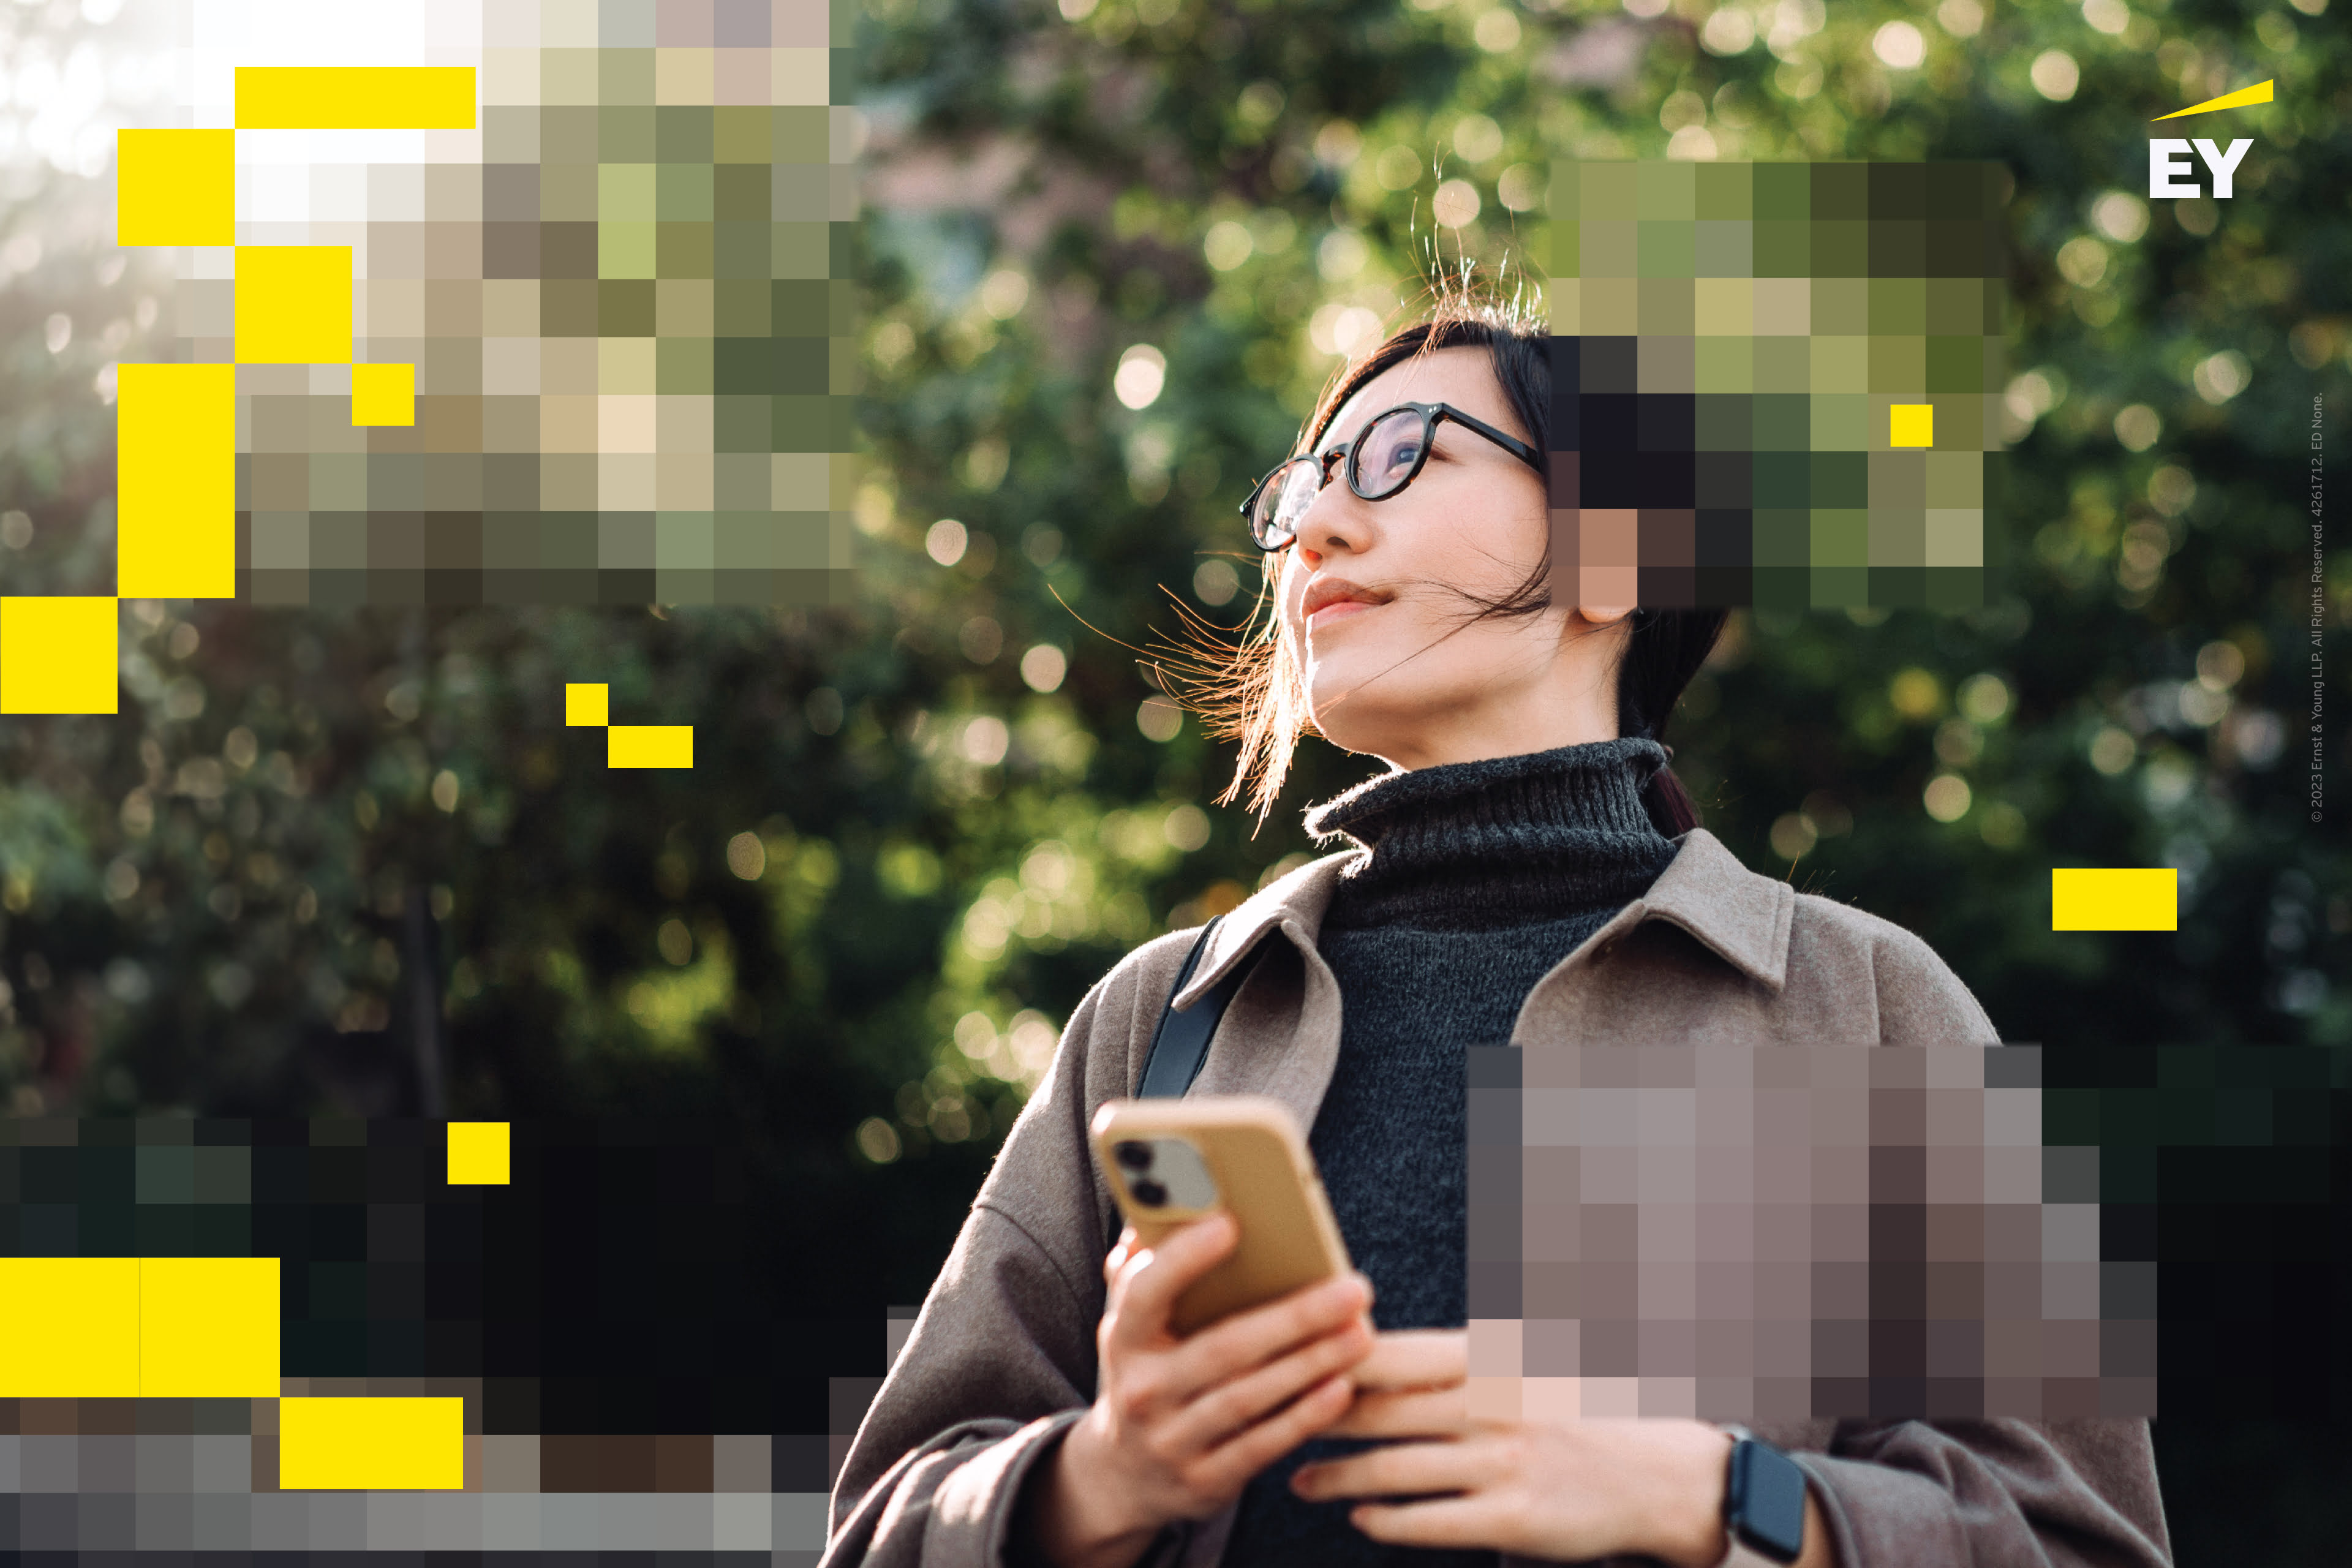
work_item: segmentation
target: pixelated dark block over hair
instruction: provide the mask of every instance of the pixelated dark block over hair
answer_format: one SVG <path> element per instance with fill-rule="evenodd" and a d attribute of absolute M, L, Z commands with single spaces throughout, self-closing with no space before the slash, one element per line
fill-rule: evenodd
<path fill-rule="evenodd" d="M 1552 503 L 1559 592 L 1583 603 L 1685 605 L 1976 607 L 1997 590 L 2002 546 L 1999 399 L 2006 381 L 2003 338 L 2007 273 L 2002 222 L 2010 176 L 1997 163 L 1777 164 L 1563 162 L 1553 165 L 1546 250 L 1553 321 Z"/>

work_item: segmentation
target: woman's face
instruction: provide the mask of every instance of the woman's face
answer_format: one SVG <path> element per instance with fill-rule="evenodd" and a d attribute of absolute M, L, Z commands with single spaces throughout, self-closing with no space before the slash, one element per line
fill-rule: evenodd
<path fill-rule="evenodd" d="M 1368 502 L 1349 489 L 1341 463 L 1297 524 L 1296 542 L 1285 551 L 1277 589 L 1285 632 L 1299 658 L 1317 729 L 1337 745 L 1411 769 L 1616 737 L 1615 672 L 1628 607 L 1551 605 L 1540 613 L 1463 622 L 1478 606 L 1448 590 L 1450 585 L 1495 600 L 1513 594 L 1542 561 L 1549 527 L 1547 481 L 1528 463 L 1476 432 L 1450 420 L 1437 424 L 1425 467 L 1402 492 Z M 1543 435 L 1524 430 L 1495 378 L 1486 348 L 1452 347 L 1391 366 L 1354 391 L 1324 432 L 1318 451 L 1354 439 L 1373 416 L 1403 402 L 1446 403 L 1538 447 Z M 1351 596 L 1306 615 L 1307 596 L 1320 585 L 1318 599 L 1343 586 Z"/>

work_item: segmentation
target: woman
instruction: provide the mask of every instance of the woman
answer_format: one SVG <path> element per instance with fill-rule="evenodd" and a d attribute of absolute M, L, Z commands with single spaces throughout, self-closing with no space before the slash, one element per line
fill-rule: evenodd
<path fill-rule="evenodd" d="M 1178 1339 L 1166 1327 L 1170 1302 L 1233 1245 L 1229 1224 L 1213 1217 L 1139 1250 L 1088 1159 L 1085 1131 L 1097 1106 L 1133 1092 L 1158 1018 L 1197 931 L 1170 932 L 1131 953 L 1082 1000 L 847 1456 L 834 1493 L 826 1564 L 1053 1564 L 1494 1563 L 1501 1553 L 1563 1562 L 1631 1556 L 1706 1568 L 1739 1552 L 1723 1522 L 1731 1434 L 1700 1420 L 1472 1421 L 1466 1394 L 1464 1049 L 1557 1037 L 1992 1044 L 1999 1037 L 1967 989 L 1917 937 L 1885 921 L 1748 872 L 1701 827 L 1658 742 L 1667 716 L 1719 633 L 1725 613 L 1566 602 L 1553 595 L 1547 479 L 1548 327 L 1502 310 L 1454 308 L 1404 330 L 1350 365 L 1318 407 L 1305 449 L 1250 498 L 1253 533 L 1276 558 L 1278 616 L 1242 663 L 1244 767 L 1265 809 L 1305 728 L 1394 767 L 1309 813 L 1309 828 L 1355 845 L 1281 878 L 1226 916 L 1175 1002 L 1185 1006 L 1254 954 L 1193 1091 L 1272 1094 L 1298 1114 L 1360 1273 Z M 1759 1544 L 1805 1568 L 2169 1562 L 2145 1421 L 1814 1421 L 1762 1430 L 1801 1467 L 1802 1532 Z"/>

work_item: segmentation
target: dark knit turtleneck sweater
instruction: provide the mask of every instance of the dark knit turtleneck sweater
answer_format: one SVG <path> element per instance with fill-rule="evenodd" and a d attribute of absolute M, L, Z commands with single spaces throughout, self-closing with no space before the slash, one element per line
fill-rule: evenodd
<path fill-rule="evenodd" d="M 1352 1260 L 1373 1282 L 1378 1329 L 1466 1326 L 1466 1047 L 1507 1043 L 1531 985 L 1654 881 L 1677 849 L 1649 820 L 1640 791 L 1667 758 L 1655 740 L 1633 737 L 1380 775 L 1309 811 L 1306 826 L 1319 840 L 1353 842 L 1366 851 L 1341 877 L 1321 925 L 1318 949 L 1339 982 L 1342 1034 L 1337 1066 L 1308 1139 Z M 1246 1488 L 1222 1568 L 1268 1568 L 1306 1563 L 1339 1568 L 1493 1568 L 1497 1553 L 1398 1548 L 1375 1543 L 1348 1522 L 1349 1500 L 1307 1504 L 1288 1489 L 1299 1465 L 1377 1446 L 1362 1440 L 1317 1439 L 1267 1468 Z"/>

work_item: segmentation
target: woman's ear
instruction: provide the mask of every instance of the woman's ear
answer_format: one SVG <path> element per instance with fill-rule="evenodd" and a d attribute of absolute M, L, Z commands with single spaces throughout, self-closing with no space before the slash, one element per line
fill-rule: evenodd
<path fill-rule="evenodd" d="M 1636 606 L 1631 605 L 1610 606 L 1577 605 L 1575 611 L 1576 615 L 1596 627 L 1613 625 L 1634 613 Z"/>

